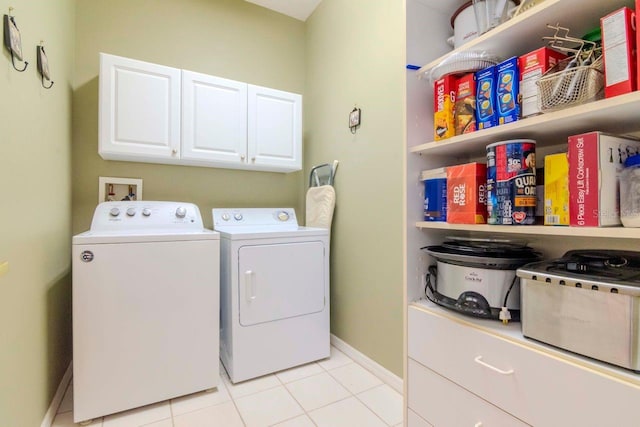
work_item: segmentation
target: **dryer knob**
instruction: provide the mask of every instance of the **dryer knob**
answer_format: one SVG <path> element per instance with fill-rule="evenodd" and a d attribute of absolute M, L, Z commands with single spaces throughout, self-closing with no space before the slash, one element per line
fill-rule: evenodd
<path fill-rule="evenodd" d="M 150 216 L 151 214 L 151 210 L 148 208 L 144 208 L 142 211 L 142 215 L 146 217 Z"/>
<path fill-rule="evenodd" d="M 111 208 L 109 212 L 110 216 L 115 217 L 119 216 L 120 212 L 119 208 L 115 207 L 113 208 Z"/>
<path fill-rule="evenodd" d="M 278 219 L 283 222 L 288 220 L 289 219 L 289 215 L 286 211 L 282 211 L 278 213 Z"/>
<path fill-rule="evenodd" d="M 226 221 L 230 220 L 230 215 L 228 213 L 224 213 L 224 215 L 223 213 L 221 217 L 222 219 L 222 220 Z"/>
<path fill-rule="evenodd" d="M 126 212 L 127 216 L 133 217 L 134 215 L 135 217 L 136 212 L 135 208 L 128 208 Z"/>
<path fill-rule="evenodd" d="M 177 208 L 175 213 L 176 217 L 180 218 L 184 218 L 186 216 L 187 210 L 183 207 L 181 206 Z"/>
<path fill-rule="evenodd" d="M 243 215 L 239 213 L 237 213 L 234 215 L 234 219 L 238 221 L 241 221 L 243 219 Z"/>

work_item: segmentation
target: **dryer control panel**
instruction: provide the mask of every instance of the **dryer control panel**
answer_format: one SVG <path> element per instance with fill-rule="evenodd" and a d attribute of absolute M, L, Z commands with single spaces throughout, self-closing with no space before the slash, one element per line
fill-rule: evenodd
<path fill-rule="evenodd" d="M 200 212 L 197 206 L 191 203 L 156 201 L 122 201 L 118 202 L 102 202 L 96 208 L 91 226 L 91 231 L 141 230 L 158 229 L 188 231 L 200 231 L 204 228 Z"/>
<path fill-rule="evenodd" d="M 214 230 L 219 227 L 246 226 L 264 226 L 275 227 L 280 226 L 288 228 L 292 226 L 298 226 L 295 210 L 292 208 L 222 208 L 222 209 L 212 209 Z"/>

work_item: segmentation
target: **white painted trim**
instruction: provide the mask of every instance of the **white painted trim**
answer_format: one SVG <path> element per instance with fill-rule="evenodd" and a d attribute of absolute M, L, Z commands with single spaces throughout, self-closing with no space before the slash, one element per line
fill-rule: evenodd
<path fill-rule="evenodd" d="M 332 334 L 330 337 L 331 344 L 378 377 L 385 383 L 401 394 L 403 393 L 403 380 L 399 377 L 362 353 L 351 346 L 344 341 Z"/>
<path fill-rule="evenodd" d="M 64 375 L 63 376 L 59 385 L 41 424 L 41 427 L 51 427 L 52 425 L 58 409 L 64 397 L 64 395 L 71 381 L 72 375 L 72 363 L 71 361 Z"/>

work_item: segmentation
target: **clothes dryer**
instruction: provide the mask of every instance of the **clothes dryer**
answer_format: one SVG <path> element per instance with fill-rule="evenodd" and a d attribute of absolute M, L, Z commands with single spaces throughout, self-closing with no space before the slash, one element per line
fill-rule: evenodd
<path fill-rule="evenodd" d="M 72 243 L 72 278 L 74 421 L 79 422 L 121 411 L 216 387 L 219 382 L 219 233 L 204 229 L 198 207 L 190 203 L 130 201 L 101 203 L 96 207 L 90 231 L 74 236 Z"/>
<path fill-rule="evenodd" d="M 212 209 L 214 228 L 221 236 L 221 359 L 231 379 L 235 383 L 325 358 L 330 356 L 329 283 L 329 229 L 298 226 L 294 209 L 251 208 L 247 209 Z"/>

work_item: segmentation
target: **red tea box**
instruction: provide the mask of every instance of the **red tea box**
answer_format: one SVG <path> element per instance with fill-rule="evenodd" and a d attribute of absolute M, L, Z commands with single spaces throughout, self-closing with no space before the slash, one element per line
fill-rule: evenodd
<path fill-rule="evenodd" d="M 486 194 L 486 165 L 479 163 L 470 163 L 466 164 L 453 166 L 447 168 L 447 223 L 474 224 L 482 224 L 486 223 L 487 217 Z"/>
<path fill-rule="evenodd" d="M 619 210 L 619 174 L 628 155 L 634 154 L 640 150 L 640 141 L 609 135 L 599 132 L 585 133 L 568 137 L 569 191 L 570 199 L 569 208 L 570 226 L 616 226 L 621 225 Z"/>
<path fill-rule="evenodd" d="M 637 90 L 637 73 L 635 16 L 633 10 L 627 7 L 623 7 L 602 18 L 601 19 L 602 42 L 605 71 L 605 99 Z"/>
<path fill-rule="evenodd" d="M 450 74 L 434 82 L 434 141 L 446 139 L 455 135 L 454 106 L 456 95 L 456 78 Z"/>
<path fill-rule="evenodd" d="M 566 58 L 565 54 L 558 52 L 547 47 L 542 47 L 519 57 L 520 85 L 520 93 L 522 100 L 522 104 L 521 113 L 523 118 L 541 113 L 537 106 L 538 90 L 536 82 L 546 72 L 558 63 L 562 59 Z"/>
<path fill-rule="evenodd" d="M 476 85 L 474 73 L 470 73 L 458 78 L 456 86 L 456 94 L 454 111 L 455 125 L 455 134 L 460 135 L 476 131 L 475 107 L 476 109 Z"/>

